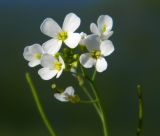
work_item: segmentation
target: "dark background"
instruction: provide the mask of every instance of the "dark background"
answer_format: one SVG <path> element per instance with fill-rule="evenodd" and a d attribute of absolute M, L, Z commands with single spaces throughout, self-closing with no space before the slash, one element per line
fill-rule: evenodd
<path fill-rule="evenodd" d="M 38 68 L 30 69 L 22 55 L 24 47 L 36 43 L 42 43 L 50 38 L 41 33 L 39 27 L 43 20 L 47 17 L 52 17 L 61 25 L 65 15 L 70 12 L 74 12 L 81 17 L 82 22 L 78 32 L 84 31 L 89 33 L 89 26 L 91 22 L 96 22 L 99 15 L 103 14 L 107 14 L 113 17 L 114 21 L 114 34 L 111 38 L 115 47 L 115 52 L 107 58 L 109 65 L 107 71 L 97 76 L 97 85 L 105 103 L 105 108 L 109 122 L 110 132 L 111 136 L 135 136 L 135 131 L 137 124 L 137 106 L 136 85 L 140 83 L 143 87 L 145 117 L 144 122 L 144 136 L 159 136 L 160 122 L 160 89 L 159 85 L 160 77 L 160 46 L 159 42 L 160 36 L 160 2 L 156 0 L 73 0 L 0 0 L 0 58 L 1 56 L 0 67 L 0 136 L 47 136 L 49 135 L 40 118 L 34 103 L 33 98 L 24 77 L 26 71 L 30 72 L 36 85 L 41 102 L 47 115 L 59 136 L 101 136 L 101 132 L 99 119 L 91 105 L 76 105 L 60 103 L 53 98 L 53 93 L 50 86 L 53 81 L 45 81 L 41 80 L 37 73 Z M 65 74 L 63 77 L 58 79 L 58 83 L 64 88 L 68 85 L 72 85 L 76 88 L 76 82 L 73 82 L 73 78 Z M 76 89 L 77 93 L 82 90 Z"/>

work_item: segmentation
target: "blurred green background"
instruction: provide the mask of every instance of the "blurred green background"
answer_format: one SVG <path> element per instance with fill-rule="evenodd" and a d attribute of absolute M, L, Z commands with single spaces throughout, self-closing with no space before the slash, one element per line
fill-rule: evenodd
<path fill-rule="evenodd" d="M 114 34 L 111 39 L 113 42 L 116 50 L 112 55 L 107 58 L 109 66 L 107 71 L 97 76 L 97 85 L 105 103 L 111 136 L 135 136 L 135 132 L 137 125 L 137 106 L 136 85 L 140 83 L 143 87 L 145 117 L 144 122 L 144 136 L 160 136 L 160 88 L 159 84 L 160 78 L 160 52 L 160 46 L 159 42 L 160 36 L 160 1 L 156 0 L 81 0 L 78 1 L 74 0 L 0 0 L 0 58 L 1 56 L 0 78 L 0 136 L 47 136 L 49 135 L 40 118 L 34 103 L 33 98 L 24 77 L 26 71 L 30 72 L 36 85 L 41 102 L 47 115 L 59 136 L 101 136 L 101 125 L 98 117 L 91 105 L 76 105 L 60 103 L 53 98 L 53 93 L 50 86 L 53 81 L 45 81 L 41 80 L 37 73 L 38 68 L 31 69 L 27 66 L 27 62 L 23 58 L 22 54 L 25 46 L 35 43 L 42 43 L 50 38 L 41 33 L 39 27 L 43 20 L 47 17 L 53 17 L 58 23 L 62 24 L 65 15 L 70 12 L 74 12 L 81 17 L 82 23 L 78 32 L 84 31 L 89 33 L 89 26 L 91 22 L 96 22 L 99 15 L 103 14 L 107 14 L 113 17 L 114 21 Z M 63 87 L 70 85 L 76 86 L 76 82 L 68 75 L 64 74 L 63 78 L 59 78 L 57 82 Z M 77 89 L 78 94 L 81 90 Z"/>

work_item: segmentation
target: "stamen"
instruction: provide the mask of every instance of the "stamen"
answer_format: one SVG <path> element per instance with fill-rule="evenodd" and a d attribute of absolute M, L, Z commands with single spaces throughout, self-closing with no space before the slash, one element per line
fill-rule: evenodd
<path fill-rule="evenodd" d="M 57 61 L 54 65 L 54 69 L 60 71 L 62 67 L 62 63 L 58 62 Z"/>
<path fill-rule="evenodd" d="M 64 41 L 65 40 L 68 38 L 67 32 L 60 32 L 58 35 L 58 40 Z"/>
<path fill-rule="evenodd" d="M 94 51 L 91 52 L 91 57 L 95 59 L 97 59 L 101 56 L 101 52 L 99 51 L 94 50 Z"/>
<path fill-rule="evenodd" d="M 41 54 L 40 53 L 36 53 L 35 55 L 34 53 L 34 58 L 40 60 L 41 58 Z"/>
<path fill-rule="evenodd" d="M 102 30 L 103 33 L 106 32 L 107 28 L 106 25 L 103 25 Z"/>

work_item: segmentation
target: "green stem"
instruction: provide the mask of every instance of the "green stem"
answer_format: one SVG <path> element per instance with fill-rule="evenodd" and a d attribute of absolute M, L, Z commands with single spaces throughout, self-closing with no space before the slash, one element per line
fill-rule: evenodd
<path fill-rule="evenodd" d="M 108 127 L 107 122 L 106 124 L 106 119 L 104 111 L 101 100 L 100 99 L 100 97 L 94 83 L 90 78 L 87 78 L 89 82 L 91 88 L 97 100 L 98 99 L 99 100 L 98 103 L 99 108 L 100 108 L 102 115 L 101 113 L 102 118 L 101 116 L 101 121 L 102 123 L 104 136 L 109 136 Z"/>
<path fill-rule="evenodd" d="M 88 98 L 92 101 L 94 100 L 88 91 L 86 87 L 82 85 L 83 86 L 80 86 L 85 94 L 86 94 Z M 102 118 L 102 117 L 101 110 L 100 112 L 98 105 L 97 107 L 97 103 L 92 103 L 100 118 Z M 97 101 L 98 103 L 98 100 Z"/>
<path fill-rule="evenodd" d="M 142 90 L 140 85 L 137 85 L 137 92 L 139 105 L 138 108 L 139 109 L 138 112 L 138 125 L 137 129 L 136 136 L 142 136 L 142 134 L 143 120 L 144 116 L 143 103 Z"/>
<path fill-rule="evenodd" d="M 97 100 L 80 100 L 80 103 L 88 104 L 92 104 L 97 102 Z"/>
<path fill-rule="evenodd" d="M 93 105 L 95 108 L 101 120 L 102 125 L 103 129 L 104 136 L 109 136 L 108 129 L 108 125 L 107 125 L 105 116 L 103 108 L 102 103 L 100 100 L 100 98 L 98 94 L 98 92 L 95 86 L 93 81 L 95 80 L 96 74 L 96 70 L 95 68 L 94 72 L 92 76 L 92 79 L 90 79 L 90 78 L 87 74 L 85 70 L 84 70 L 82 66 L 81 65 L 81 69 L 83 77 L 89 81 L 89 84 L 96 98 L 97 101 L 98 99 L 97 103 L 93 103 Z M 85 95 L 88 95 L 89 98 L 90 96 L 89 97 L 90 94 L 86 88 L 81 88 L 86 92 L 87 92 L 89 93 Z M 92 100 L 92 96 L 90 99 Z"/>
<path fill-rule="evenodd" d="M 96 69 L 95 67 L 92 77 L 92 81 L 94 81 L 96 77 L 96 72 L 97 74 Z"/>
<path fill-rule="evenodd" d="M 51 126 L 50 122 L 49 122 L 47 117 L 46 116 L 44 112 L 41 104 L 39 99 L 35 88 L 32 81 L 30 76 L 29 73 L 25 73 L 27 74 L 25 76 L 28 83 L 30 87 L 33 97 L 35 102 L 40 115 L 43 121 L 51 136 L 56 136 L 55 132 L 54 131 Z"/>

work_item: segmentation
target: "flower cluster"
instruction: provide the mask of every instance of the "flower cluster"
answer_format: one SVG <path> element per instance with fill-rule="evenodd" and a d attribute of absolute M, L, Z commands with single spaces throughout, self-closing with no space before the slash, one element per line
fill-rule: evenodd
<path fill-rule="evenodd" d="M 64 71 L 72 72 L 77 73 L 79 67 L 82 66 L 85 68 L 90 68 L 95 67 L 97 72 L 104 72 L 107 68 L 107 63 L 105 57 L 111 54 L 114 50 L 113 43 L 109 39 L 113 33 L 112 29 L 113 21 L 111 17 L 107 15 L 100 15 L 97 21 L 97 24 L 91 22 L 90 28 L 91 34 L 87 35 L 87 34 L 83 32 L 79 33 L 75 32 L 80 26 L 81 20 L 78 16 L 73 13 L 68 13 L 65 18 L 62 27 L 59 26 L 56 21 L 51 18 L 46 18 L 42 23 L 40 27 L 41 32 L 46 35 L 50 37 L 51 39 L 45 42 L 41 45 L 39 44 L 35 44 L 28 46 L 24 48 L 23 56 L 27 60 L 30 67 L 34 67 L 40 65 L 43 67 L 39 69 L 38 73 L 43 80 L 49 80 L 54 77 L 59 78 Z M 74 89 L 70 86 L 65 89 L 64 91 L 60 92 L 54 94 L 55 98 L 61 101 L 72 101 L 76 98 L 78 98 L 74 93 Z M 67 46 L 62 48 L 65 44 Z"/>

